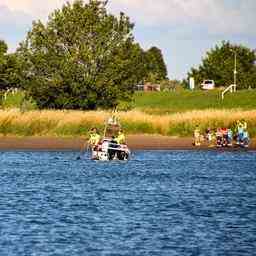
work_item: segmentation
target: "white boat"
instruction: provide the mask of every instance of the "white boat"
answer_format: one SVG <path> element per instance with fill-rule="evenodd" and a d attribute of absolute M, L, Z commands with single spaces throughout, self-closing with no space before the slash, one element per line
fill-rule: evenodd
<path fill-rule="evenodd" d="M 121 144 L 115 143 L 112 139 L 104 138 L 92 151 L 92 158 L 93 160 L 106 161 L 117 160 L 126 161 L 129 159 L 130 155 L 130 151 L 127 145 L 125 144 Z"/>
<path fill-rule="evenodd" d="M 129 160 L 131 152 L 126 144 L 118 144 L 114 139 L 118 133 L 121 129 L 121 126 L 114 112 L 113 116 L 108 119 L 105 125 L 104 134 L 103 138 L 92 150 L 92 157 L 90 157 L 94 160 L 106 161 L 117 160 L 125 161 Z"/>

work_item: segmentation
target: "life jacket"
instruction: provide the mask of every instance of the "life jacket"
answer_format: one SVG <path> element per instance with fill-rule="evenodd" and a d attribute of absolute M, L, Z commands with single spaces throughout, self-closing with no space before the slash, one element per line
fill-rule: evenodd
<path fill-rule="evenodd" d="M 247 128 L 247 122 L 245 121 L 241 123 L 242 128 L 246 130 Z"/>
<path fill-rule="evenodd" d="M 97 145 L 99 143 L 100 139 L 100 135 L 96 133 L 94 133 L 90 134 L 90 136 L 89 143 L 93 145 Z"/>
<path fill-rule="evenodd" d="M 125 143 L 125 135 L 123 133 L 119 133 L 116 139 L 116 140 L 118 144 L 122 144 Z"/>
<path fill-rule="evenodd" d="M 237 121 L 236 125 L 236 129 L 237 133 L 240 127 L 241 129 L 243 126 L 243 124 L 239 121 Z"/>

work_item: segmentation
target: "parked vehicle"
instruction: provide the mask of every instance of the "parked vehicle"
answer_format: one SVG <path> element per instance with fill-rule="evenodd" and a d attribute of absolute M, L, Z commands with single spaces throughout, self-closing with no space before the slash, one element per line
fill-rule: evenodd
<path fill-rule="evenodd" d="M 211 90 L 215 88 L 215 84 L 214 80 L 204 80 L 202 84 L 201 82 L 201 88 L 205 90 Z"/>

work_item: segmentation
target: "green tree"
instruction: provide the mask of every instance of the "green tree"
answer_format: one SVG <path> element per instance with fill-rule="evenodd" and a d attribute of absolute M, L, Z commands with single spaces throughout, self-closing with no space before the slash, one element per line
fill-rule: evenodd
<path fill-rule="evenodd" d="M 237 87 L 241 89 L 250 86 L 256 88 L 255 71 L 256 70 L 255 66 L 256 56 L 254 51 L 248 48 L 241 45 L 233 45 L 229 42 L 223 41 L 220 46 L 216 45 L 215 48 L 207 52 L 206 57 L 202 60 L 202 64 L 197 68 L 192 68 L 190 72 L 188 73 L 188 77 L 194 77 L 197 86 L 201 84 L 204 79 L 214 79 L 216 86 L 227 86 L 234 83 L 234 57 L 236 52 L 237 67 Z"/>
<path fill-rule="evenodd" d="M 67 3 L 60 9 L 54 11 L 49 17 L 48 22 L 44 25 L 41 21 L 33 22 L 32 30 L 28 34 L 24 42 L 21 43 L 18 52 L 24 70 L 23 77 L 28 92 L 36 101 L 39 108 L 94 109 L 98 107 L 105 108 L 110 108 L 116 106 L 119 100 L 130 100 L 135 84 L 141 80 L 143 75 L 141 64 L 143 57 L 143 53 L 138 44 L 135 44 L 132 34 L 133 25 L 125 14 L 122 13 L 117 17 L 107 13 L 106 7 L 107 1 L 91 0 L 86 5 L 82 0 L 77 0 L 73 4 Z"/>
<path fill-rule="evenodd" d="M 5 69 L 7 63 L 7 59 L 6 55 L 8 48 L 6 43 L 2 40 L 0 40 L 0 89 L 5 89 L 7 86 L 7 82 L 6 78 Z"/>
<path fill-rule="evenodd" d="M 8 48 L 6 43 L 2 40 L 0 40 L 0 90 L 4 90 L 8 88 L 12 88 L 12 87 L 16 88 L 20 87 L 20 79 L 19 72 L 21 71 L 21 67 L 19 64 L 16 54 L 12 53 L 8 54 L 7 52 Z"/>
<path fill-rule="evenodd" d="M 150 49 L 145 52 L 145 60 L 146 76 L 145 80 L 146 80 L 149 82 L 156 83 L 166 79 L 167 77 L 167 70 L 162 53 L 160 49 L 156 47 L 151 47 Z"/>
<path fill-rule="evenodd" d="M 7 45 L 4 40 L 0 40 L 0 61 L 1 61 L 3 57 L 7 52 L 8 48 Z"/>

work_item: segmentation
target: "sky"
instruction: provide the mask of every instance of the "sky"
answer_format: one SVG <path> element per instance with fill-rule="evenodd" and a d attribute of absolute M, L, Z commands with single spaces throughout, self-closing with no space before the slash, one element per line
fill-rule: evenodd
<path fill-rule="evenodd" d="M 168 71 L 168 75 L 170 79 L 181 79 L 185 78 L 188 71 L 193 67 L 198 67 L 205 56 L 206 52 L 213 48 L 223 40 L 228 40 L 234 44 L 241 44 L 256 50 L 256 0 L 109 0 L 107 7 L 110 13 L 117 14 L 123 12 L 131 18 L 131 20 L 135 25 L 133 33 L 137 42 L 146 50 L 151 47 L 155 46 L 161 49 Z M 45 22 L 48 16 L 54 9 L 62 7 L 66 0 L 0 0 L 0 39 L 4 40 L 8 45 L 10 52 L 14 51 L 20 42 L 25 39 L 27 33 L 32 25 L 32 21 L 40 19 Z"/>

